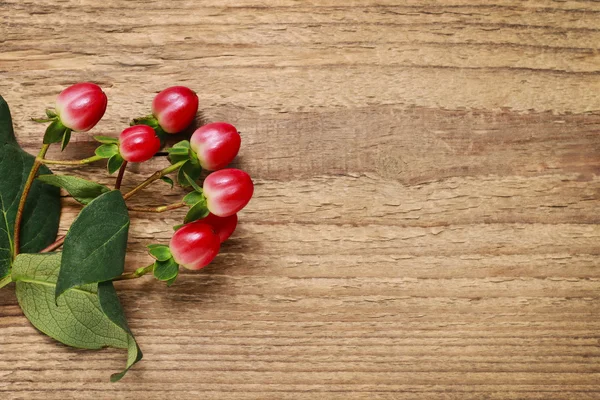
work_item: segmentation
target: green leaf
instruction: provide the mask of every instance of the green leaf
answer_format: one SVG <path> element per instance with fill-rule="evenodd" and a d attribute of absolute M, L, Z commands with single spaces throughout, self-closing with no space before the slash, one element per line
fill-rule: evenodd
<path fill-rule="evenodd" d="M 171 258 L 172 256 L 169 247 L 165 245 L 151 245 L 147 247 L 149 248 L 149 254 L 154 258 L 159 261 L 165 261 Z"/>
<path fill-rule="evenodd" d="M 82 210 L 69 229 L 64 243 L 62 263 L 56 287 L 56 298 L 69 289 L 77 286 L 111 280 L 119 276 L 123 273 L 129 226 L 129 218 L 126 205 L 120 191 L 114 190 L 103 194 L 93 200 Z"/>
<path fill-rule="evenodd" d="M 172 189 L 174 185 L 174 182 L 170 177 L 164 176 L 160 178 L 160 179 L 170 185 L 171 189 Z"/>
<path fill-rule="evenodd" d="M 14 252 L 13 245 L 14 224 L 19 201 L 25 183 L 35 158 L 24 151 L 18 146 L 14 134 L 10 112 L 5 100 L 0 95 L 0 169 L 2 176 L 0 180 L 0 280 L 9 274 Z M 21 231 L 21 252 L 38 252 L 53 242 L 57 235 L 60 212 L 60 193 L 58 189 L 40 182 L 34 181 L 24 209 Z M 52 173 L 43 165 L 40 169 L 40 174 L 48 174 Z"/>
<path fill-rule="evenodd" d="M 116 144 L 119 142 L 118 138 L 114 137 L 99 135 L 95 136 L 93 136 L 94 139 L 99 142 L 105 144 Z"/>
<path fill-rule="evenodd" d="M 147 115 L 147 116 L 134 119 L 130 122 L 130 126 L 139 125 L 147 125 L 153 128 L 155 128 L 159 126 L 158 122 L 154 116 L 152 115 Z"/>
<path fill-rule="evenodd" d="M 107 165 L 107 167 L 109 174 L 112 174 L 120 169 L 124 161 L 120 154 L 115 154 L 109 158 Z"/>
<path fill-rule="evenodd" d="M 184 147 L 172 147 L 166 150 L 171 155 L 182 155 L 187 156 L 189 153 L 189 149 L 188 149 Z"/>
<path fill-rule="evenodd" d="M 75 288 L 66 293 L 55 303 L 54 293 L 61 262 L 62 253 L 49 253 L 45 254 L 21 254 L 16 257 L 11 278 L 16 282 L 16 293 L 19 304 L 28 320 L 40 331 L 60 342 L 73 347 L 88 349 L 101 349 L 105 347 L 124 348 L 128 349 L 128 358 L 126 367 L 123 372 L 111 376 L 112 381 L 120 379 L 132 365 L 141 360 L 142 354 L 128 326 L 112 282 L 86 285 Z"/>
<path fill-rule="evenodd" d="M 192 206 L 198 203 L 199 202 L 203 201 L 204 197 L 203 194 L 195 191 L 187 194 L 183 199 L 184 203 L 188 204 L 186 205 Z"/>
<path fill-rule="evenodd" d="M 119 149 L 117 145 L 115 144 L 103 144 L 95 150 L 95 154 L 100 157 L 105 158 L 110 158 L 115 155 L 119 153 Z"/>
<path fill-rule="evenodd" d="M 177 175 L 178 182 L 182 187 L 190 186 L 192 181 L 193 183 L 200 178 L 202 172 L 202 168 L 198 165 L 195 164 L 189 161 L 184 164 L 180 168 Z"/>
<path fill-rule="evenodd" d="M 43 144 L 49 144 L 61 142 L 68 128 L 63 125 L 59 119 L 55 119 L 47 128 L 43 140 Z"/>
<path fill-rule="evenodd" d="M 68 127 L 65 131 L 61 141 L 61 151 L 63 151 L 65 149 L 69 142 L 71 137 L 71 129 L 68 129 Z"/>
<path fill-rule="evenodd" d="M 98 283 L 98 294 L 102 310 L 110 320 L 128 334 L 128 355 L 127 364 L 125 370 L 119 373 L 113 374 L 110 379 L 112 383 L 121 379 L 131 367 L 142 359 L 143 355 L 129 328 L 121 305 L 114 287 L 112 281 Z"/>
<path fill-rule="evenodd" d="M 190 143 L 188 140 L 184 140 L 179 142 L 175 144 L 174 144 L 172 148 L 177 148 L 190 149 L 191 147 Z"/>
<path fill-rule="evenodd" d="M 77 177 L 64 175 L 42 175 L 37 178 L 38 180 L 51 185 L 63 188 L 77 201 L 82 204 L 87 205 L 94 199 L 102 194 L 110 191 L 110 189 L 103 185 Z"/>
<path fill-rule="evenodd" d="M 190 208 L 184 219 L 184 223 L 189 223 L 206 217 L 209 213 L 206 202 L 204 201 L 200 201 Z"/>
<path fill-rule="evenodd" d="M 194 179 L 187 174 L 184 169 L 184 172 L 183 172 L 188 182 L 196 192 L 201 193 L 202 193 L 202 188 L 198 185 L 197 184 Z"/>
<path fill-rule="evenodd" d="M 175 262 L 173 258 L 168 259 L 163 261 L 159 260 L 156 261 L 153 272 L 154 276 L 159 280 L 164 281 L 169 281 L 177 277 L 179 270 L 179 265 Z"/>
<path fill-rule="evenodd" d="M 56 110 L 50 109 L 46 109 L 45 112 L 48 118 L 53 119 L 58 116 L 55 111 Z"/>

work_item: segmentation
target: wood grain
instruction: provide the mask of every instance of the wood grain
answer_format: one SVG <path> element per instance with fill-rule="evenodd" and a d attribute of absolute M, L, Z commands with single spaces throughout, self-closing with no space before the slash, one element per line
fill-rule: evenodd
<path fill-rule="evenodd" d="M 206 121 L 229 120 L 243 133 L 243 148 L 235 165 L 252 173 L 256 184 L 256 196 L 240 216 L 240 227 L 213 264 L 200 273 L 185 272 L 169 290 L 151 279 L 117 283 L 122 300 L 145 357 L 120 384 L 109 384 L 108 375 L 122 367 L 125 355 L 116 349 L 94 352 L 69 349 L 38 333 L 22 315 L 11 287 L 0 292 L 0 398 L 5 399 L 165 399 L 600 399 L 600 43 L 600 3 L 595 1 L 369 0 L 316 0 L 94 1 L 6 0 L 0 3 L 0 92 L 10 104 L 19 141 L 31 153 L 40 146 L 41 130 L 28 118 L 40 115 L 64 86 L 85 79 L 102 84 L 109 97 L 108 114 L 92 133 L 117 135 L 131 117 L 147 114 L 153 93 L 176 83 L 197 89 Z M 180 211 L 150 216 L 133 212 L 128 270 L 149 262 L 143 245 L 167 240 L 184 213 Z M 52 158 L 80 158 L 93 153 L 91 134 L 77 134 L 64 154 L 52 149 Z M 158 158 L 144 166 L 131 166 L 124 183 L 127 188 L 167 162 Z M 134 203 L 148 205 L 176 201 L 184 193 L 178 188 L 163 195 L 147 190 Z M 100 162 L 85 169 L 56 168 L 60 171 L 111 183 Z M 65 196 L 61 229 L 64 233 L 80 208 Z"/>

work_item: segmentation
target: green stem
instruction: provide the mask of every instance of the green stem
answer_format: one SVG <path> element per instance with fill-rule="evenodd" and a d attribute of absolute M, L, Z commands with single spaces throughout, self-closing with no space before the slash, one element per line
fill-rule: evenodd
<path fill-rule="evenodd" d="M 91 157 L 79 160 L 49 160 L 47 159 L 41 160 L 43 164 L 56 165 L 82 165 L 87 164 L 104 159 L 104 157 L 98 156 L 96 155 Z"/>
<path fill-rule="evenodd" d="M 153 182 L 159 179 L 168 174 L 177 170 L 184 164 L 189 160 L 183 160 L 159 171 L 157 171 L 147 179 L 122 197 L 126 200 L 133 196 L 139 191 L 151 184 Z"/>
<path fill-rule="evenodd" d="M 50 145 L 45 143 L 41 148 L 33 164 L 23 189 L 17 210 L 14 228 L 14 258 L 19 254 L 20 246 L 20 235 L 21 223 L 27 197 L 31 189 L 34 180 Z"/>
<path fill-rule="evenodd" d="M 133 211 L 141 212 L 160 213 L 180 208 L 185 206 L 187 205 L 183 202 L 179 202 L 171 204 L 157 207 L 128 207 L 128 210 Z"/>
<path fill-rule="evenodd" d="M 134 271 L 134 272 L 123 274 L 119 277 L 113 279 L 113 281 L 127 280 L 131 279 L 135 279 L 140 277 L 154 270 L 154 264 L 144 267 L 139 268 Z"/>
<path fill-rule="evenodd" d="M 0 280 L 0 288 L 4 287 L 5 286 L 12 282 L 11 276 L 9 273 L 9 275 Z"/>

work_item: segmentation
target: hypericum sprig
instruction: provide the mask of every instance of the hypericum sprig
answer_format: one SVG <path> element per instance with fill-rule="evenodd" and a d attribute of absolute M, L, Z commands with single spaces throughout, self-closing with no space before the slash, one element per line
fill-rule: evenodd
<path fill-rule="evenodd" d="M 46 334 L 70 346 L 96 349 L 108 346 L 128 349 L 129 355 L 125 370 L 110 377 L 113 382 L 120 379 L 143 356 L 126 322 L 112 282 L 134 279 L 150 274 L 171 286 L 177 278 L 180 267 L 196 271 L 209 264 L 218 254 L 221 244 L 233 234 L 238 224 L 237 213 L 249 203 L 254 191 L 253 182 L 247 173 L 238 169 L 226 169 L 239 152 L 241 139 L 236 127 L 224 122 L 214 122 L 196 129 L 189 140 L 184 140 L 165 150 L 170 163 L 127 190 L 121 188 L 128 163 L 144 163 L 158 154 L 166 134 L 176 134 L 192 125 L 198 110 L 198 95 L 188 88 L 178 85 L 161 91 L 152 101 L 152 114 L 136 119 L 117 136 L 94 136 L 99 143 L 93 155 L 80 160 L 52 160 L 45 157 L 51 143 L 61 143 L 61 150 L 67 146 L 72 132 L 87 132 L 98 123 L 106 111 L 107 97 L 100 87 L 92 83 L 78 83 L 62 91 L 57 98 L 55 108 L 46 110 L 47 117 L 35 121 L 48 124 L 41 149 L 35 158 L 23 152 L 14 139 L 8 106 L 0 96 L 0 162 L 14 166 L 3 172 L 3 180 L 0 184 L 0 210 L 6 216 L 13 212 L 6 207 L 18 203 L 14 220 L 7 219 L 8 234 L 0 237 L 0 247 L 8 250 L 7 254 L 0 252 L 0 288 L 15 281 L 18 302 L 30 322 Z M 148 244 L 150 264 L 128 273 L 124 272 L 130 212 L 162 213 L 181 208 L 188 208 L 181 224 L 176 225 L 170 241 Z M 159 179 L 174 184 L 168 174 L 174 174 L 179 185 L 187 190 L 178 201 L 169 204 L 136 206 L 127 202 Z M 113 189 L 97 182 L 68 175 L 53 175 L 46 165 L 82 166 L 105 159 L 109 175 L 119 171 Z M 65 189 L 83 208 L 65 235 L 57 238 L 60 211 L 59 192 L 56 187 Z M 203 169 L 209 173 L 200 185 Z M 22 183 L 24 174 L 29 177 Z M 15 156 L 20 162 L 12 161 Z"/>

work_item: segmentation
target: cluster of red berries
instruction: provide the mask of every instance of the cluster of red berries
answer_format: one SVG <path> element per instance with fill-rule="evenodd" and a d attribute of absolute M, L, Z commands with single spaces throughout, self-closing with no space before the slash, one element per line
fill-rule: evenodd
<path fill-rule="evenodd" d="M 241 138 L 236 128 L 226 122 L 215 122 L 198 128 L 192 135 L 189 141 L 184 141 L 169 150 L 171 164 L 181 164 L 178 180 L 184 186 L 191 186 L 195 189 L 185 199 L 194 199 L 187 205 L 200 207 L 202 212 L 193 214 L 201 217 L 182 225 L 176 230 L 168 247 L 170 256 L 178 264 L 189 269 L 199 269 L 210 263 L 218 253 L 220 246 L 234 231 L 237 225 L 237 214 L 250 200 L 253 194 L 253 182 L 247 173 L 238 169 L 225 168 L 237 156 L 241 143 Z M 105 147 L 106 158 L 116 159 L 120 164 L 111 170 L 109 159 L 109 170 L 113 172 L 126 162 L 144 162 L 155 156 L 162 146 L 161 136 L 179 133 L 191 125 L 196 117 L 199 104 L 197 94 L 185 86 L 174 86 L 161 91 L 152 101 L 152 115 L 134 120 L 131 126 L 123 130 L 118 138 L 98 137 Z M 58 96 L 55 112 L 49 110 L 48 117 L 53 121 L 48 130 L 55 133 L 46 143 L 62 140 L 65 146 L 65 138 L 71 131 L 87 132 L 102 118 L 107 106 L 107 97 L 100 87 L 91 83 L 80 83 L 67 88 Z M 195 182 L 201 169 L 212 171 L 206 178 L 201 189 Z"/>

